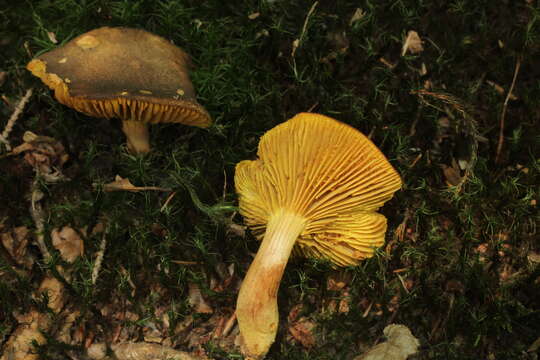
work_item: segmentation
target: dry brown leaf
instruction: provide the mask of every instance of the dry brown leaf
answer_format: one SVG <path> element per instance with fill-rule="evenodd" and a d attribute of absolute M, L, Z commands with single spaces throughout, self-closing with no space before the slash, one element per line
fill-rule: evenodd
<path fill-rule="evenodd" d="M 356 8 L 356 9 L 349 22 L 349 26 L 353 25 L 356 22 L 362 19 L 366 14 L 361 8 Z"/>
<path fill-rule="evenodd" d="M 417 32 L 413 30 L 410 30 L 407 35 L 407 37 L 403 45 L 402 50 L 401 56 L 406 56 L 404 55 L 408 52 L 412 54 L 416 54 L 421 52 L 425 49 L 423 49 L 422 41 Z"/>
<path fill-rule="evenodd" d="M 39 293 L 46 294 L 48 299 L 48 307 L 55 313 L 59 313 L 63 307 L 65 303 L 65 292 L 64 285 L 57 279 L 53 277 L 46 277 L 42 282 L 38 290 Z"/>
<path fill-rule="evenodd" d="M 48 31 L 47 34 L 49 39 L 53 44 L 57 44 L 58 42 L 58 41 L 54 32 L 52 32 Z"/>
<path fill-rule="evenodd" d="M 528 260 L 531 262 L 536 263 L 540 263 L 540 253 L 531 251 L 527 256 Z"/>
<path fill-rule="evenodd" d="M 83 255 L 84 251 L 84 243 L 82 239 L 79 235 L 72 227 L 65 226 L 61 229 L 53 229 L 51 233 L 51 237 L 53 246 L 60 252 L 62 259 L 69 263 L 74 262 L 76 258 Z"/>
<path fill-rule="evenodd" d="M 195 313 L 213 313 L 212 307 L 207 304 L 202 295 L 200 289 L 197 284 L 193 283 L 189 283 L 188 287 L 189 287 L 188 303 L 192 306 Z"/>
<path fill-rule="evenodd" d="M 126 191 L 135 192 L 151 190 L 156 191 L 172 191 L 171 189 L 151 186 L 139 187 L 132 184 L 129 179 L 121 177 L 117 174 L 114 181 L 103 186 L 103 190 L 107 192 L 118 191 Z"/>
<path fill-rule="evenodd" d="M 44 328 L 45 322 L 40 320 L 44 316 L 35 311 L 23 315 L 18 317 L 19 324 L 16 330 L 13 332 L 3 348 L 3 353 L 0 360 L 10 360 L 14 359 L 21 360 L 37 360 L 39 357 L 32 343 L 43 344 L 47 341 L 40 330 L 45 330 Z"/>
<path fill-rule="evenodd" d="M 71 343 L 74 345 L 77 343 L 73 340 L 72 333 L 78 334 L 77 333 L 78 328 L 76 322 L 80 315 L 80 311 L 76 309 L 71 308 L 65 310 L 62 314 L 66 314 L 62 325 L 55 337 L 59 341 L 69 344 Z"/>
<path fill-rule="evenodd" d="M 355 358 L 354 360 L 406 360 L 411 355 L 416 353 L 420 344 L 418 340 L 413 336 L 411 332 L 406 326 L 397 324 L 390 324 L 383 331 L 388 341 L 376 345 L 365 353 Z"/>
<path fill-rule="evenodd" d="M 527 350 L 527 352 L 534 352 L 540 349 L 540 337 L 536 339 Z"/>
<path fill-rule="evenodd" d="M 43 175 L 48 175 L 57 174 L 60 170 L 62 166 L 69 158 L 62 144 L 53 138 L 46 136 L 40 136 L 28 131 L 26 131 L 23 136 L 24 143 L 13 149 L 11 153 L 13 155 L 24 154 L 24 160 L 38 172 Z"/>
<path fill-rule="evenodd" d="M 315 336 L 313 335 L 313 331 L 315 327 L 315 323 L 311 320 L 306 317 L 302 317 L 289 326 L 289 332 L 296 341 L 306 348 L 310 348 L 314 346 L 316 342 Z"/>
<path fill-rule="evenodd" d="M 444 175 L 446 179 L 446 184 L 449 186 L 458 186 L 463 183 L 464 179 L 461 175 L 461 172 L 458 164 L 455 159 L 452 159 L 452 166 L 448 166 L 444 164 L 442 165 L 441 165 L 443 172 Z"/>
<path fill-rule="evenodd" d="M 29 242 L 29 236 L 30 234 L 28 228 L 23 226 L 19 227 L 15 227 L 12 231 L 3 233 L 0 234 L 0 240 L 2 244 L 14 261 L 18 264 L 22 266 L 27 269 L 31 268 L 34 262 L 34 258 L 27 252 L 27 246 Z"/>
<path fill-rule="evenodd" d="M 226 232 L 227 230 L 227 234 L 232 234 L 239 237 L 244 238 L 245 238 L 246 232 L 246 226 L 234 223 L 231 222 L 228 226 Z"/>
<path fill-rule="evenodd" d="M 351 277 L 350 273 L 347 273 L 343 271 L 335 271 L 328 276 L 327 281 L 327 290 L 334 291 L 340 291 L 344 289 L 349 283 L 351 281 Z"/>
<path fill-rule="evenodd" d="M 347 314 L 350 310 L 350 304 L 351 298 L 348 292 L 346 290 L 343 294 L 343 298 L 340 300 L 338 308 L 338 312 L 342 314 Z"/>
<path fill-rule="evenodd" d="M 295 321 L 298 317 L 298 315 L 302 312 L 303 308 L 303 304 L 300 303 L 293 306 L 290 311 L 287 318 L 288 322 L 291 323 Z"/>

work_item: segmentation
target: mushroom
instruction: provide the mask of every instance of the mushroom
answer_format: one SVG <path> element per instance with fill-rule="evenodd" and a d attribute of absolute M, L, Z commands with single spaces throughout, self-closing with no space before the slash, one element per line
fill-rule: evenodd
<path fill-rule="evenodd" d="M 78 36 L 64 45 L 41 55 L 29 62 L 27 68 L 55 92 L 56 99 L 61 103 L 92 117 L 120 118 L 123 124 L 122 128 L 126 136 L 129 149 L 134 153 L 147 153 L 150 149 L 147 123 L 173 122 L 202 127 L 210 126 L 211 118 L 205 109 L 196 101 L 194 89 L 188 74 L 190 59 L 185 52 L 161 37 L 139 29 L 102 27 Z"/>
<path fill-rule="evenodd" d="M 239 198 L 239 207 L 246 223 L 262 242 L 241 286 L 237 301 L 236 313 L 242 337 L 242 352 L 249 358 L 256 359 L 263 358 L 275 339 L 279 320 L 277 305 L 277 293 L 284 270 L 292 251 L 301 255 L 329 260 L 337 266 L 356 265 L 361 260 L 372 256 L 375 248 L 383 244 L 386 227 L 386 218 L 376 212 L 401 186 L 401 178 L 377 147 L 364 135 L 352 127 L 331 118 L 319 114 L 301 113 L 272 129 L 262 136 L 258 148 L 258 160 L 243 160 L 236 165 L 235 185 Z"/>

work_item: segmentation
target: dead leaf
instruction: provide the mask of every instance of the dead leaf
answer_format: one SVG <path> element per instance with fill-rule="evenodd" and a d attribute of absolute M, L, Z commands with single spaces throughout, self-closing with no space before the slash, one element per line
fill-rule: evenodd
<path fill-rule="evenodd" d="M 290 311 L 287 318 L 288 322 L 291 323 L 295 321 L 296 320 L 303 309 L 303 305 L 304 304 L 300 303 L 293 306 Z"/>
<path fill-rule="evenodd" d="M 327 281 L 327 290 L 334 291 L 340 291 L 344 289 L 349 283 L 350 282 L 352 277 L 349 273 L 342 271 L 334 271 L 328 276 Z"/>
<path fill-rule="evenodd" d="M 46 322 L 42 321 L 44 315 L 40 314 L 36 310 L 17 317 L 19 324 L 3 347 L 3 353 L 0 360 L 10 360 L 14 359 L 21 360 L 38 360 L 39 357 L 35 350 L 33 343 L 43 344 L 47 341 L 40 330 L 46 330 L 47 326 Z"/>
<path fill-rule="evenodd" d="M 404 55 L 408 52 L 412 54 L 416 54 L 421 52 L 425 49 L 423 49 L 422 41 L 417 32 L 412 30 L 410 30 L 407 35 L 407 37 L 403 45 L 402 50 L 401 56 L 406 56 Z"/>
<path fill-rule="evenodd" d="M 531 262 L 536 263 L 540 263 L 540 253 L 531 251 L 527 256 L 528 260 Z"/>
<path fill-rule="evenodd" d="M 207 313 L 205 314 L 213 313 L 212 307 L 207 304 L 202 295 L 200 289 L 197 284 L 193 283 L 189 283 L 188 287 L 189 287 L 188 303 L 192 306 L 195 313 Z"/>
<path fill-rule="evenodd" d="M 84 251 L 84 243 L 82 239 L 79 235 L 73 228 L 66 226 L 61 229 L 53 229 L 51 233 L 51 237 L 53 246 L 60 252 L 62 259 L 69 263 L 74 262 L 76 258 L 83 255 Z"/>
<path fill-rule="evenodd" d="M 62 176 L 60 172 L 62 166 L 69 158 L 62 144 L 53 138 L 46 136 L 40 136 L 28 131 L 26 131 L 23 136 L 24 143 L 14 148 L 10 154 L 14 155 L 23 154 L 24 152 L 24 159 L 26 163 L 33 167 L 36 171 L 45 176 L 49 175 L 55 177 L 61 178 Z"/>
<path fill-rule="evenodd" d="M 131 183 L 129 179 L 120 177 L 119 175 L 116 175 L 115 180 L 112 182 L 104 185 L 103 190 L 107 192 L 118 191 L 124 191 L 135 192 L 151 190 L 156 191 L 172 191 L 171 189 L 151 186 L 139 187 L 135 186 Z"/>
<path fill-rule="evenodd" d="M 246 230 L 247 227 L 246 226 L 234 223 L 231 222 L 228 226 L 226 232 L 227 230 L 227 234 L 232 234 L 239 237 L 244 238 L 245 238 Z"/>
<path fill-rule="evenodd" d="M 37 293 L 46 294 L 48 301 L 48 307 L 55 313 L 59 313 L 63 307 L 65 303 L 65 292 L 64 285 L 57 279 L 51 276 L 47 276 L 42 282 Z"/>
<path fill-rule="evenodd" d="M 365 17 L 366 13 L 360 8 L 356 8 L 356 9 L 349 22 L 349 26 L 351 26 L 356 22 L 360 20 Z"/>
<path fill-rule="evenodd" d="M 260 13 L 259 12 L 255 12 L 250 14 L 249 13 L 248 18 L 249 20 L 253 20 L 259 17 L 260 15 Z"/>
<path fill-rule="evenodd" d="M 397 324 L 391 324 L 384 328 L 383 332 L 387 339 L 387 341 L 376 345 L 365 353 L 355 358 L 354 360 L 406 360 L 411 355 L 416 353 L 420 344 L 417 338 L 414 337 L 411 332 L 406 326 Z"/>
<path fill-rule="evenodd" d="M 306 317 L 302 317 L 297 321 L 296 321 L 289 326 L 289 332 L 296 341 L 306 348 L 310 348 L 314 346 L 316 342 L 315 336 L 313 335 L 313 331 L 315 327 L 315 323 L 311 320 Z"/>
<path fill-rule="evenodd" d="M 442 165 L 441 165 L 443 172 L 444 175 L 446 179 L 446 184 L 449 186 L 458 186 L 463 183 L 464 179 L 465 178 L 461 176 L 461 172 L 458 164 L 455 159 L 452 159 L 452 166 L 448 166 L 444 164 Z"/>
<path fill-rule="evenodd" d="M 56 38 L 56 36 L 54 32 L 49 32 L 51 31 L 47 32 L 48 37 L 50 41 L 54 44 L 57 44 L 58 42 Z"/>
<path fill-rule="evenodd" d="M 536 339 L 527 350 L 527 352 L 534 352 L 540 349 L 540 337 Z"/>
<path fill-rule="evenodd" d="M 27 246 L 29 242 L 29 236 L 30 234 L 28 228 L 22 226 L 20 227 L 15 227 L 12 231 L 3 233 L 0 234 L 0 239 L 4 247 L 15 262 L 20 265 L 27 269 L 31 268 L 34 262 L 34 258 L 27 251 Z"/>
<path fill-rule="evenodd" d="M 344 290 L 343 294 L 343 298 L 340 300 L 338 308 L 338 312 L 342 314 L 346 314 L 349 313 L 350 309 L 350 304 L 351 298 L 348 292 Z"/>

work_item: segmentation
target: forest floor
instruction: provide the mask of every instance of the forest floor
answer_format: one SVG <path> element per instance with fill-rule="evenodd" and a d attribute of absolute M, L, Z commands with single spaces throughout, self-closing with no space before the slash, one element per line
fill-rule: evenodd
<path fill-rule="evenodd" d="M 371 258 L 352 268 L 336 269 L 326 262 L 296 258 L 288 264 L 279 291 L 280 327 L 267 359 L 352 359 L 383 339 L 382 330 L 391 323 L 404 324 L 420 341 L 419 352 L 410 359 L 537 359 L 540 346 L 540 255 L 538 202 L 540 194 L 540 8 L 538 1 L 287 1 L 127 1 L 25 0 L 0 8 L 0 134 L 13 118 L 0 149 L 0 343 L 5 359 L 20 358 L 7 355 L 15 338 L 24 332 L 33 352 L 27 359 L 86 359 L 91 345 L 135 342 L 158 343 L 202 358 L 241 359 L 233 315 L 239 285 L 259 244 L 242 222 L 234 189 L 234 166 L 243 159 L 254 159 L 260 135 L 300 112 L 318 112 L 350 124 L 370 137 L 401 175 L 404 186 L 380 211 L 389 219 L 385 245 Z M 208 130 L 174 124 L 157 124 L 151 128 L 152 151 L 144 157 L 129 154 L 119 120 L 88 117 L 57 102 L 52 92 L 25 69 L 29 60 L 101 25 L 142 28 L 170 40 L 190 54 L 195 65 L 191 75 L 199 100 L 215 121 Z M 159 188 L 133 191 L 108 191 L 117 175 L 136 186 Z"/>

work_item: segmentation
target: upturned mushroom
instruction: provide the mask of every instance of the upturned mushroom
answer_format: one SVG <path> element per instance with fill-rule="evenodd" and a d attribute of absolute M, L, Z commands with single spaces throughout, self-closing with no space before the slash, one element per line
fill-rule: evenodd
<path fill-rule="evenodd" d="M 161 37 L 139 29 L 102 27 L 78 36 L 64 45 L 41 55 L 29 62 L 27 68 L 53 90 L 58 101 L 65 105 L 92 117 L 120 118 L 130 151 L 134 153 L 147 153 L 150 149 L 148 129 L 147 124 L 170 122 L 203 127 L 210 127 L 211 119 L 208 113 L 196 100 L 195 92 L 188 73 L 190 62 L 189 56 L 182 50 Z"/>
<path fill-rule="evenodd" d="M 236 165 L 235 185 L 239 198 L 239 206 L 245 222 L 262 242 L 241 286 L 237 301 L 236 313 L 242 337 L 242 351 L 248 358 L 257 359 L 264 357 L 275 339 L 279 320 L 277 304 L 277 293 L 284 270 L 292 251 L 305 256 L 328 259 L 337 266 L 355 265 L 361 260 L 372 256 L 375 248 L 383 245 L 386 228 L 386 217 L 376 212 L 401 186 L 401 178 L 377 147 L 364 135 L 352 127 L 326 116 L 308 113 L 301 113 L 272 129 L 262 136 L 258 148 L 258 160 L 244 160 Z"/>

